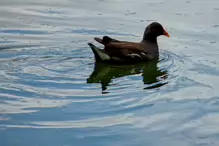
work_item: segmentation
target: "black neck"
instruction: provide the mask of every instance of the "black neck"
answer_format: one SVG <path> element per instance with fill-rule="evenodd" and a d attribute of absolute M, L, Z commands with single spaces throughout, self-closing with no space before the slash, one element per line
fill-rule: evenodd
<path fill-rule="evenodd" d="M 149 34 L 144 34 L 143 40 L 145 40 L 153 43 L 157 43 L 157 36 L 156 36 Z"/>

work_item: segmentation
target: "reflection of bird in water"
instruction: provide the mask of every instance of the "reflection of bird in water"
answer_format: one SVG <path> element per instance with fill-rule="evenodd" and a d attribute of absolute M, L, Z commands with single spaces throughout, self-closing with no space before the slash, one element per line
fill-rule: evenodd
<path fill-rule="evenodd" d="M 167 83 L 162 83 L 161 81 L 167 78 L 168 74 L 167 75 L 167 71 L 163 71 L 158 68 L 157 65 L 158 61 L 156 60 L 145 63 L 138 64 L 132 65 L 122 65 L 124 66 L 105 64 L 107 63 L 96 62 L 95 65 L 94 69 L 92 73 L 88 79 L 87 78 L 87 83 L 101 83 L 102 87 L 102 91 L 106 90 L 108 88 L 107 87 L 112 80 L 113 79 L 122 77 L 126 76 L 131 75 L 142 73 L 143 79 L 143 83 L 148 85 L 150 85 L 144 89 L 146 89 L 157 88 Z"/>

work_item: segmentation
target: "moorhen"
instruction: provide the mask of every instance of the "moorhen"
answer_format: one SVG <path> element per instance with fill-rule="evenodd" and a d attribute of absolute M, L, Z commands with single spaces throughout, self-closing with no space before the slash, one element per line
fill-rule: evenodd
<path fill-rule="evenodd" d="M 127 64 L 140 62 L 147 61 L 155 59 L 158 59 L 159 55 L 159 50 L 157 41 L 157 37 L 161 35 L 166 35 L 164 36 L 170 37 L 170 36 L 160 23 L 156 22 L 153 22 L 147 26 L 144 33 L 143 38 L 141 42 L 134 42 L 122 41 L 111 38 L 107 36 L 103 36 L 103 38 L 94 38 L 96 41 L 104 45 L 104 49 L 101 49 L 97 47 L 90 43 L 87 44 L 91 47 L 91 48 L 94 54 L 95 58 L 96 61 L 109 62 L 119 64 Z"/>

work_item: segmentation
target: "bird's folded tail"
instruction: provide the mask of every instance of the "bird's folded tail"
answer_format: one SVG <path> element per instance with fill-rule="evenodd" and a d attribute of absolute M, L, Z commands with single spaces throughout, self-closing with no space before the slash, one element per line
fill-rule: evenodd
<path fill-rule="evenodd" d="M 107 36 L 103 36 L 102 40 L 101 38 L 94 37 L 96 38 L 93 39 L 100 43 L 104 45 L 105 45 L 111 42 L 120 42 L 118 40 L 114 39 L 111 38 Z"/>
<path fill-rule="evenodd" d="M 94 40 L 95 40 L 100 43 L 103 44 L 103 40 L 100 38 L 95 37 Z"/>
<path fill-rule="evenodd" d="M 98 48 L 92 44 L 90 43 L 88 43 L 88 44 L 92 50 L 94 54 L 96 62 L 97 61 L 105 61 L 110 60 L 110 56 L 105 53 L 104 50 Z"/>

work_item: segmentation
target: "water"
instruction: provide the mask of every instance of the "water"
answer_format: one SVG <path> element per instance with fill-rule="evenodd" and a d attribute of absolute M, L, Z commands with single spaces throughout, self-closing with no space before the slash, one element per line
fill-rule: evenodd
<path fill-rule="evenodd" d="M 49 145 L 58 146 L 142 146 L 150 145 L 161 146 L 219 146 L 219 140 L 219 95 L 219 63 L 218 59 L 219 55 L 218 43 L 219 37 L 219 0 L 140 0 L 134 1 L 126 0 L 45 0 L 32 1 L 24 0 L 17 1 L 9 0 L 0 0 L 0 7 L 0 114 L 0 146 L 39 146 Z M 108 35 L 117 39 L 133 41 L 141 40 L 144 29 L 149 23 L 155 21 L 160 22 L 170 34 L 172 38 L 159 37 L 160 55 L 160 61 L 128 66 L 114 66 L 99 64 L 95 64 L 93 55 L 87 43 L 93 42 L 93 37 Z"/>

